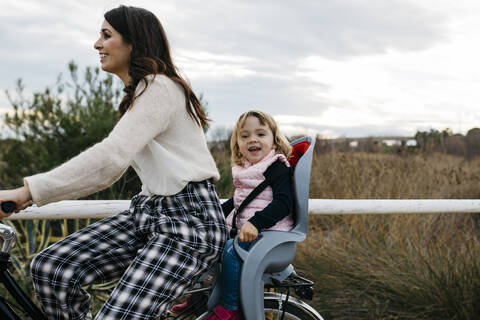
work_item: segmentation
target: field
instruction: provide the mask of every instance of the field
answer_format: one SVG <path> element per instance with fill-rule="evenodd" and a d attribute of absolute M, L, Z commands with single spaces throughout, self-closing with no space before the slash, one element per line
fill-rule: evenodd
<path fill-rule="evenodd" d="M 475 214 L 431 214 L 427 215 L 395 215 L 311 216 L 308 239 L 298 247 L 295 264 L 297 269 L 315 281 L 315 295 L 313 306 L 328 319 L 478 319 L 480 315 L 480 262 L 479 217 Z M 441 154 L 400 156 L 384 154 L 350 153 L 328 153 L 315 155 L 312 173 L 310 198 L 365 199 L 463 199 L 479 199 L 479 194 L 480 160 L 467 161 L 463 158 Z"/>
<path fill-rule="evenodd" d="M 312 305 L 327 319 L 480 319 L 480 225 L 479 216 L 475 214 L 428 214 L 424 215 L 316 215 L 310 217 L 310 230 L 307 240 L 299 245 L 294 264 L 298 272 L 315 281 L 315 295 Z M 480 158 L 468 161 L 464 158 L 440 154 L 416 154 L 403 156 L 379 153 L 328 152 L 323 154 L 318 151 L 314 156 L 311 181 L 310 198 L 365 199 L 480 199 Z M 213 153 L 223 178 L 216 183 L 220 198 L 228 198 L 232 192 L 232 186 L 229 161 L 224 152 Z M 20 258 L 15 276 L 31 293 L 31 284 L 28 275 L 28 265 L 33 253 L 29 253 L 24 237 L 22 250 L 16 249 L 13 253 Z M 105 291 L 97 290 L 93 292 L 95 309 L 105 297 Z M 74 225 L 65 225 L 65 234 L 78 227 L 79 222 L 71 221 Z"/>

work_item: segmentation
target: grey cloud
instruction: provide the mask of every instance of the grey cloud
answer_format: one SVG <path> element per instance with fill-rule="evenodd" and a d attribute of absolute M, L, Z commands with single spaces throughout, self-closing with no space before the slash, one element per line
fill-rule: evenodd
<path fill-rule="evenodd" d="M 173 48 L 178 50 L 203 51 L 221 55 L 247 56 L 251 59 L 244 65 L 256 74 L 246 77 L 214 80 L 206 77 L 199 77 L 192 81 L 196 92 L 205 94 L 211 116 L 217 123 L 233 123 L 240 113 L 252 108 L 260 108 L 273 114 L 306 115 L 318 116 L 334 103 L 323 98 L 321 93 L 328 93 L 328 79 L 323 83 L 313 83 L 305 79 L 293 76 L 298 67 L 296 63 L 306 56 L 315 55 L 330 59 L 347 59 L 362 55 L 381 54 L 389 50 L 410 51 L 424 50 L 446 40 L 448 20 L 444 17 L 427 11 L 411 2 L 403 0 L 391 0 L 349 1 L 345 0 L 261 1 L 234 1 L 212 0 L 200 2 L 193 0 L 153 2 L 146 6 L 156 14 L 164 24 Z M 58 74 L 66 71 L 66 64 L 73 59 L 82 66 L 99 64 L 92 46 L 97 36 L 103 13 L 114 5 L 109 1 L 98 2 L 94 0 L 76 1 L 64 1 L 46 0 L 41 3 L 42 9 L 39 13 L 0 15 L 0 42 L 2 46 L 0 53 L 0 88 L 12 88 L 16 78 L 23 78 L 29 90 L 38 90 L 54 83 Z M 323 126 L 322 129 L 340 130 L 345 135 L 355 135 L 362 130 L 371 131 L 373 127 L 348 129 Z"/>
<path fill-rule="evenodd" d="M 210 115 L 216 122 L 229 124 L 233 123 L 240 114 L 250 109 L 259 109 L 267 111 L 274 115 L 319 115 L 327 106 L 324 101 L 316 100 L 312 100 L 309 95 L 299 94 L 296 90 L 295 86 L 300 84 L 292 80 L 272 78 L 255 75 L 255 76 L 217 80 L 199 80 L 192 83 L 195 91 L 204 94 L 205 99 L 208 103 L 208 110 Z"/>
<path fill-rule="evenodd" d="M 317 125 L 299 125 L 305 128 L 314 129 L 320 132 L 324 131 L 332 132 L 341 137 L 364 137 L 387 136 L 413 136 L 415 133 L 414 129 L 410 128 L 404 128 L 394 127 L 388 124 L 382 125 L 353 125 L 349 127 L 338 127 L 330 125 L 324 124 Z"/>
<path fill-rule="evenodd" d="M 426 49 L 443 40 L 447 18 L 426 11 L 410 2 L 399 0 L 384 1 L 378 0 L 364 2 L 340 0 L 336 1 L 319 1 L 307 0 L 294 2 L 288 1 L 232 1 L 210 0 L 199 5 L 197 1 L 188 0 L 178 2 L 152 3 L 152 9 L 163 21 L 175 48 L 184 48 L 188 50 L 199 50 L 220 54 L 244 55 L 256 58 L 260 63 L 254 66 L 258 71 L 281 72 L 290 73 L 298 60 L 308 55 L 317 55 L 333 59 L 344 59 L 359 55 L 378 54 L 390 49 L 407 51 Z M 42 3 L 40 13 L 0 15 L 0 41 L 4 49 L 0 54 L 2 59 L 0 72 L 6 75 L 7 67 L 20 59 L 26 68 L 34 68 L 36 63 L 51 64 L 51 69 L 60 70 L 58 63 L 74 59 L 80 63 L 93 63 L 91 43 L 85 47 L 85 40 L 95 40 L 103 12 L 113 6 L 107 1 L 99 3 L 92 0 L 79 2 L 47 0 Z"/>
<path fill-rule="evenodd" d="M 192 28 L 188 33 L 184 32 L 176 39 L 182 46 L 211 51 L 269 58 L 276 57 L 294 60 L 300 56 L 318 55 L 332 59 L 343 59 L 359 55 L 383 53 L 390 49 L 405 51 L 414 51 L 426 49 L 441 41 L 445 41 L 444 35 L 447 21 L 445 17 L 432 13 L 410 2 L 397 0 L 387 1 L 377 0 L 365 2 L 353 1 L 318 1 L 308 0 L 299 2 L 267 0 L 258 2 L 238 1 L 234 2 L 210 1 L 208 8 L 187 10 L 178 19 L 172 18 L 175 25 L 182 24 Z M 174 28 L 171 35 L 176 37 Z"/>
<path fill-rule="evenodd" d="M 317 116 L 331 106 L 349 108 L 351 104 L 346 96 L 344 101 L 331 101 L 323 97 L 328 95 L 328 79 L 323 83 L 292 76 L 298 68 L 297 62 L 306 56 L 315 55 L 330 59 L 348 59 L 359 55 L 381 54 L 391 49 L 402 51 L 414 51 L 423 50 L 445 40 L 447 18 L 430 13 L 412 3 L 404 1 L 371 1 L 367 2 L 349 1 L 304 1 L 298 2 L 270 1 L 239 1 L 233 2 L 209 1 L 205 8 L 192 5 L 179 16 L 168 16 L 167 31 L 174 45 L 192 50 L 199 50 L 220 54 L 246 56 L 254 58 L 244 65 L 257 74 L 253 76 L 215 81 L 199 78 L 197 82 L 200 89 L 210 101 L 211 114 L 217 121 L 231 123 L 241 112 L 256 107 L 278 114 Z M 379 101 L 371 105 L 380 113 L 388 114 Z M 348 134 L 358 132 L 353 127 Z M 177 28 L 183 32 L 176 32 Z"/>
<path fill-rule="evenodd" d="M 100 10 L 98 18 L 89 14 L 93 8 L 99 8 L 98 4 L 89 0 L 85 0 L 80 3 L 76 1 L 61 1 L 47 0 L 41 2 L 40 7 L 34 10 L 22 10 L 15 6 L 23 2 L 11 2 L 2 5 L 2 13 L 0 13 L 0 43 L 2 43 L 2 50 L 0 50 L 0 75 L 0 88 L 12 88 L 16 79 L 23 78 L 27 86 L 30 84 L 32 90 L 38 90 L 54 83 L 58 74 L 65 71 L 68 62 L 74 60 L 80 65 L 91 65 L 97 56 L 93 49 L 93 43 L 98 35 L 97 31 L 102 20 Z M 39 3 L 25 1 L 22 6 L 27 7 L 31 6 L 36 7 Z M 91 45 L 85 46 L 85 39 L 91 40 Z"/>

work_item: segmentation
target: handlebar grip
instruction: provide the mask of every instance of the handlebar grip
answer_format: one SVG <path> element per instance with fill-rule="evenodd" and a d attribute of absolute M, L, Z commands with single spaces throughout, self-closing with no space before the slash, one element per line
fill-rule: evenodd
<path fill-rule="evenodd" d="M 1 202 L 1 210 L 5 213 L 10 213 L 16 210 L 17 208 L 16 203 L 12 201 Z"/>

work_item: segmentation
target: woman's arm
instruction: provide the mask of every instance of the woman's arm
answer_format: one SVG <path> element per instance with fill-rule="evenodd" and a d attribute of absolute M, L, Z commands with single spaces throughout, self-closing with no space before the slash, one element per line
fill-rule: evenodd
<path fill-rule="evenodd" d="M 131 163 L 135 155 L 157 135 L 167 128 L 171 117 L 180 107 L 184 107 L 184 101 L 172 101 L 171 96 L 178 97 L 177 92 L 170 92 L 172 85 L 168 83 L 169 79 L 163 76 L 157 76 L 154 81 L 150 81 L 148 86 L 144 93 L 136 99 L 133 105 L 121 118 L 107 138 L 58 167 L 48 172 L 25 178 L 24 180 L 29 186 L 33 202 L 40 206 L 51 202 L 68 199 L 74 199 L 91 194 L 106 188 L 120 178 Z M 140 82 L 137 92 L 143 87 L 143 82 Z"/>

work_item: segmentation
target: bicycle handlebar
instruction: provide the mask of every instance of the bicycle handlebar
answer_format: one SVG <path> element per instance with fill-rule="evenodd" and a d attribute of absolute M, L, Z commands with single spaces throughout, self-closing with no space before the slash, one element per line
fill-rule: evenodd
<path fill-rule="evenodd" d="M 5 213 L 10 213 L 16 210 L 17 208 L 16 203 L 12 201 L 6 201 L 1 203 L 1 210 Z"/>

